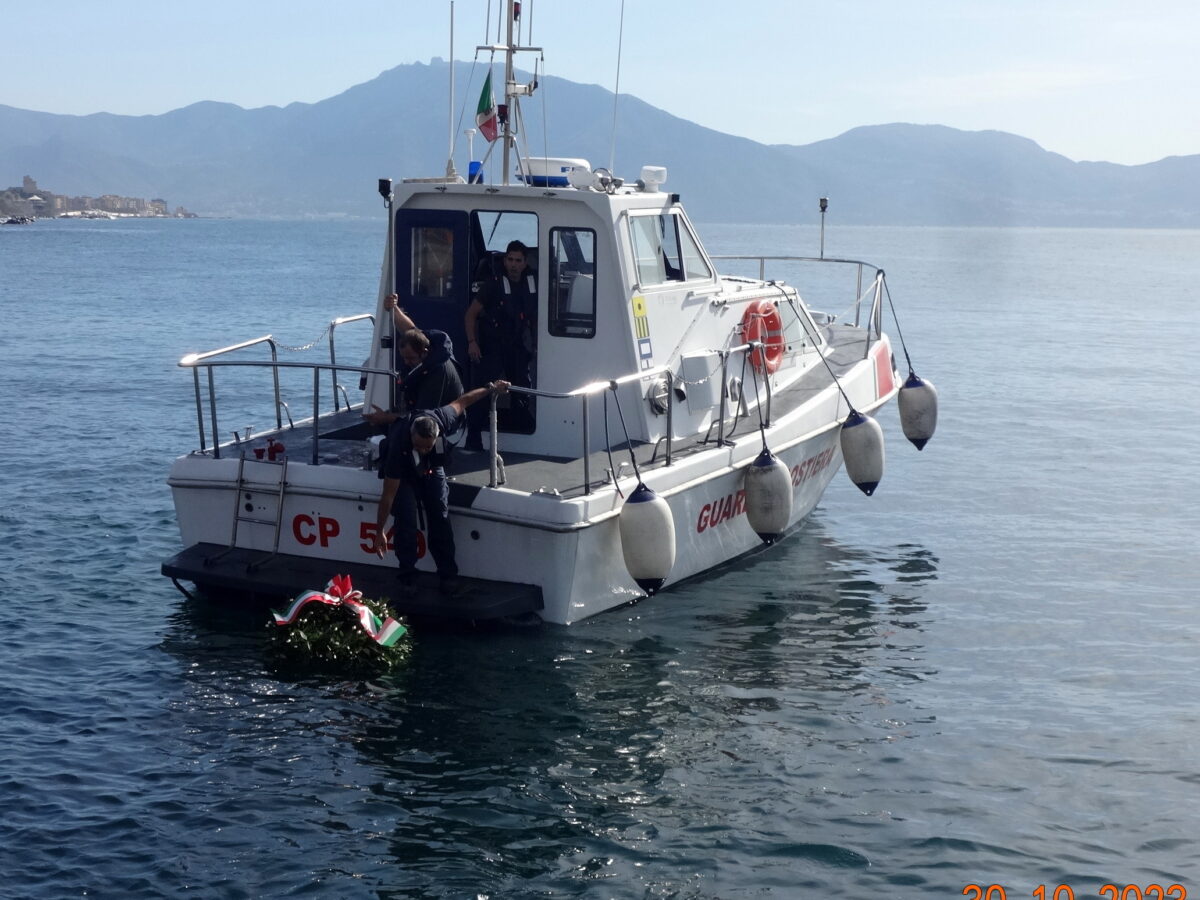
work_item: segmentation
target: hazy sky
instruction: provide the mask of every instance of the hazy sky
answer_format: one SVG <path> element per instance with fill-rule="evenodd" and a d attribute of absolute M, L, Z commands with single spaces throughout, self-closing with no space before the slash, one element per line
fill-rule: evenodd
<path fill-rule="evenodd" d="M 1200 152 L 1200 66 L 1196 62 L 1200 23 L 1199 0 L 822 0 L 626 0 L 620 90 L 701 125 L 768 143 L 802 144 L 833 137 L 857 125 L 903 122 L 943 124 L 966 130 L 996 129 L 1022 135 L 1071 158 L 1135 164 Z M 201 100 L 228 101 L 248 108 L 323 100 L 401 63 L 449 57 L 449 0 L 1 0 L 5 37 L 0 54 L 0 104 L 59 113 L 157 114 Z M 614 88 L 621 0 L 524 0 L 534 45 L 544 46 L 547 73 Z M 456 0 L 456 58 L 469 60 L 484 37 L 488 0 Z"/>

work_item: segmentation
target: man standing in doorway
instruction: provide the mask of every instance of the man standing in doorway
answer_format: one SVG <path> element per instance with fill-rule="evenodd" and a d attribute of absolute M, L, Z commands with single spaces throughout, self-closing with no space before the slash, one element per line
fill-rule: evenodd
<path fill-rule="evenodd" d="M 464 322 L 473 374 L 473 383 L 478 384 L 502 378 L 519 387 L 534 387 L 536 380 L 537 307 L 537 288 L 534 276 L 528 265 L 528 250 L 520 240 L 508 243 L 503 260 L 503 274 L 485 283 L 466 311 Z M 471 426 L 467 445 L 469 449 L 478 449 L 483 423 L 482 414 L 471 414 Z M 526 411 L 522 421 L 509 423 L 517 430 L 532 430 L 532 416 Z"/>

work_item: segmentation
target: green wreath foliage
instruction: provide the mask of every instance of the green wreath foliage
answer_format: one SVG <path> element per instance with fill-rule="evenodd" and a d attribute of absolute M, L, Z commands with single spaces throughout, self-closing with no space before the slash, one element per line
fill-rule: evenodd
<path fill-rule="evenodd" d="M 368 678 L 388 673 L 409 659 L 410 649 L 407 633 L 391 647 L 381 646 L 364 631 L 356 618 L 344 607 L 312 603 L 304 607 L 291 625 L 278 626 L 268 621 L 268 655 L 278 669 L 295 674 L 327 674 L 361 678 Z M 391 614 L 386 602 L 364 598 L 359 600 L 383 621 Z"/>

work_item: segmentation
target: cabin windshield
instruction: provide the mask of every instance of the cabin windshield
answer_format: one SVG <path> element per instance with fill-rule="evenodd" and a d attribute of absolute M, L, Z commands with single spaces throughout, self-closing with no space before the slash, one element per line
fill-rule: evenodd
<path fill-rule="evenodd" d="M 648 215 L 630 215 L 630 233 L 635 256 L 639 283 L 642 287 L 675 282 L 712 280 L 713 274 L 685 220 L 674 211 Z"/>

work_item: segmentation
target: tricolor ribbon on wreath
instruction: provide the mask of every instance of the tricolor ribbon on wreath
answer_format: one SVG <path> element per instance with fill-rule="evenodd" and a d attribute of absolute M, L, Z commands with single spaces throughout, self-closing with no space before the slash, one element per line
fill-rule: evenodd
<path fill-rule="evenodd" d="M 284 615 L 273 611 L 275 626 L 284 626 L 293 624 L 304 607 L 313 602 L 334 606 L 341 606 L 355 615 L 364 631 L 381 646 L 390 647 L 406 633 L 406 627 L 390 617 L 381 622 L 380 618 L 360 601 L 363 593 L 352 588 L 350 575 L 335 575 L 326 586 L 325 591 L 306 591 L 297 597 Z"/>

